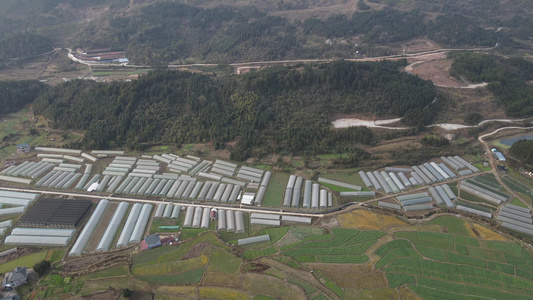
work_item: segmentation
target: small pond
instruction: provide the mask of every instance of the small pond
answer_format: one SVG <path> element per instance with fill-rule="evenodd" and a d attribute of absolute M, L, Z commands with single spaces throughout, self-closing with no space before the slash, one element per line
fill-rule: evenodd
<path fill-rule="evenodd" d="M 500 140 L 500 143 L 507 146 L 511 146 L 516 142 L 519 140 L 533 140 L 533 134 L 529 133 L 527 134 L 526 134 L 518 136 L 511 138 Z"/>

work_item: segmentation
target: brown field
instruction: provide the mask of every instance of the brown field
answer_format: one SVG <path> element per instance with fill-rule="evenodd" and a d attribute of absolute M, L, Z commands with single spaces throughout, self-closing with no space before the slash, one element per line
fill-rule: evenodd
<path fill-rule="evenodd" d="M 507 239 L 492 230 L 482 226 L 478 224 L 472 223 L 473 229 L 478 233 L 480 238 L 487 240 L 507 241 Z"/>
<path fill-rule="evenodd" d="M 305 293 L 298 287 L 294 285 L 274 277 L 259 274 L 247 273 L 244 279 L 243 285 L 243 289 L 249 292 L 257 295 L 258 294 L 270 295 L 271 296 L 282 299 L 305 299 Z"/>
<path fill-rule="evenodd" d="M 219 287 L 199 287 L 199 298 L 216 299 L 251 299 L 250 295 L 244 293 L 238 290 L 233 289 L 229 288 Z"/>
<path fill-rule="evenodd" d="M 241 286 L 242 280 L 242 276 L 240 275 L 231 274 L 215 272 L 206 272 L 202 280 L 202 285 L 217 286 L 222 286 L 238 288 Z"/>
<path fill-rule="evenodd" d="M 313 268 L 322 270 L 328 278 L 337 283 L 340 287 L 347 288 L 365 289 L 386 288 L 387 286 L 387 281 L 385 275 L 380 271 L 373 270 L 373 266 L 366 264 L 362 265 L 340 264 L 311 264 Z"/>
<path fill-rule="evenodd" d="M 406 222 L 401 220 L 396 217 L 379 214 L 371 211 L 363 210 L 355 210 L 350 212 L 339 215 L 336 217 L 341 227 L 362 229 L 365 230 L 387 230 L 393 227 L 400 227 L 410 225 Z"/>

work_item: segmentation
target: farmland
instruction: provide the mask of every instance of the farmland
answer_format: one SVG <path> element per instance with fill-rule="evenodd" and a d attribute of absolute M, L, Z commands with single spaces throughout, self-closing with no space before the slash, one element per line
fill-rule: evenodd
<path fill-rule="evenodd" d="M 295 225 L 276 227 L 250 224 L 244 236 L 270 234 L 270 241 L 238 247 L 233 245 L 240 234 L 225 234 L 224 241 L 211 229 L 187 233 L 192 237 L 177 245 L 161 247 L 133 255 L 131 265 L 121 264 L 82 276 L 74 277 L 53 272 L 34 286 L 34 294 L 41 298 L 91 295 L 99 291 L 119 291 L 126 287 L 145 295 L 156 293 L 156 299 L 169 299 L 178 294 L 180 298 L 243 299 L 255 299 L 253 295 L 283 299 L 350 299 L 354 297 L 383 297 L 395 299 L 417 295 L 425 299 L 432 299 L 441 295 L 453 297 L 497 297 L 508 295 L 514 299 L 521 299 L 533 293 L 533 257 L 530 252 L 494 231 L 479 224 L 450 215 L 438 216 L 423 224 L 414 226 L 398 218 L 364 210 L 357 210 L 336 216 L 341 227 L 301 226 Z M 24 261 L 33 263 L 43 258 L 56 261 L 65 254 L 62 249 L 52 249 L 24 257 Z"/>
<path fill-rule="evenodd" d="M 431 223 L 446 227 L 448 233 L 432 232 L 399 231 L 394 233 L 396 239 L 382 246 L 373 253 L 381 258 L 375 266 L 386 273 L 390 288 L 397 288 L 404 285 L 420 296 L 430 299 L 444 295 L 458 299 L 474 297 L 525 299 L 533 292 L 533 283 L 531 275 L 533 270 L 533 257 L 529 251 L 523 248 L 518 244 L 495 240 L 486 240 L 472 237 L 472 233 L 466 230 L 467 226 L 466 222 L 450 216 L 436 218 Z M 476 232 L 483 231 L 481 226 L 476 225 Z M 499 238 L 494 233 L 492 237 Z M 484 237 L 490 237 L 487 233 Z"/>

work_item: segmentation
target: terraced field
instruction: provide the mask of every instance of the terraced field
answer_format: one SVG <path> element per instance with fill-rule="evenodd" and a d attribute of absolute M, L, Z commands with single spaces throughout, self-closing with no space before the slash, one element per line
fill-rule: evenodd
<path fill-rule="evenodd" d="M 457 299 L 487 298 L 492 299 L 528 299 L 533 293 L 533 255 L 523 247 L 515 243 L 504 241 L 490 241 L 471 237 L 469 232 L 464 231 L 460 226 L 461 220 L 450 217 L 433 222 L 443 225 L 448 225 L 448 233 L 433 232 L 399 231 L 393 234 L 398 238 L 382 246 L 373 253 L 381 258 L 375 266 L 385 272 L 391 289 L 406 286 L 424 299 L 440 299 L 444 298 Z"/>
<path fill-rule="evenodd" d="M 528 249 L 509 240 L 495 231 L 467 219 L 449 215 L 439 216 L 424 224 L 412 225 L 396 217 L 384 215 L 365 210 L 357 210 L 336 217 L 342 227 L 320 227 L 298 226 L 270 227 L 264 226 L 250 227 L 245 236 L 270 234 L 270 241 L 238 247 L 233 244 L 236 235 L 219 236 L 212 230 L 197 232 L 197 236 L 177 245 L 160 247 L 134 255 L 131 264 L 118 265 L 91 274 L 75 277 L 62 276 L 58 274 L 47 275 L 32 289 L 36 298 L 64 298 L 89 296 L 101 291 L 120 291 L 126 287 L 148 295 L 156 293 L 156 299 L 197 299 L 202 298 L 219 299 L 410 299 L 418 297 L 425 299 L 527 299 L 533 294 L 533 256 Z M 60 249 L 51 249 L 37 254 L 56 262 L 65 253 Z"/>

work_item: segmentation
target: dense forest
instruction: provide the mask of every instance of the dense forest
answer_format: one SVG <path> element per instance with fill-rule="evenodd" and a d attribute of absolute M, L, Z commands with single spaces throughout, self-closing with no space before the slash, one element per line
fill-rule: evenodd
<path fill-rule="evenodd" d="M 375 56 L 399 54 L 397 47 L 388 48 L 392 43 L 403 42 L 416 38 L 428 38 L 446 47 L 468 47 L 475 46 L 492 47 L 498 42 L 502 50 L 526 46 L 512 38 L 528 39 L 533 32 L 533 21 L 522 16 L 525 10 L 516 8 L 533 9 L 532 5 L 515 3 L 504 7 L 497 0 L 482 4 L 479 0 L 458 1 L 416 0 L 407 8 L 399 1 L 370 1 L 385 5 L 384 9 L 375 9 L 362 0 L 356 5 L 361 9 L 350 15 L 332 15 L 321 19 L 312 17 L 292 20 L 272 14 L 276 11 L 310 8 L 320 3 L 314 0 L 250 2 L 250 6 L 235 5 L 231 2 L 215 3 L 204 1 L 195 4 L 164 0 L 155 1 L 99 0 L 50 0 L 34 2 L 27 0 L 6 0 L 0 7 L 0 38 L 16 37 L 28 32 L 36 32 L 33 36 L 11 41 L 5 53 L 0 53 L 4 57 L 13 57 L 13 54 L 35 53 L 49 47 L 50 40 L 57 46 L 65 47 L 104 48 L 123 50 L 132 62 L 160 66 L 172 61 L 185 63 L 189 61 L 223 63 L 239 61 L 250 61 L 305 58 L 352 58 L 356 55 Z M 498 26 L 511 30 L 497 31 Z M 26 43 L 29 38 L 36 42 Z M 495 12 L 506 12 L 504 16 Z"/>
<path fill-rule="evenodd" d="M 454 60 L 451 70 L 451 75 L 459 78 L 463 76 L 467 79 L 473 82 L 485 82 L 489 83 L 488 88 L 494 95 L 499 103 L 504 107 L 506 114 L 512 117 L 529 117 L 533 115 L 533 87 L 528 82 L 533 80 L 533 63 L 519 58 L 503 58 L 498 56 L 467 52 L 455 52 L 448 55 Z"/>
<path fill-rule="evenodd" d="M 6 59 L 10 58 L 23 57 L 31 56 L 48 52 L 53 50 L 52 41 L 48 38 L 42 35 L 31 33 L 26 32 L 22 33 L 19 33 L 15 35 L 9 35 L 4 37 L 0 39 L 0 45 L 2 45 L 0 48 L 0 61 Z"/>
<path fill-rule="evenodd" d="M 525 164 L 533 165 L 533 140 L 521 140 L 516 142 L 511 146 L 510 151 L 514 158 L 515 158 L 522 163 Z"/>
<path fill-rule="evenodd" d="M 405 65 L 405 61 L 393 62 L 389 61 L 360 63 L 340 61 L 313 68 L 306 66 L 268 68 L 242 76 L 219 78 L 184 72 L 164 70 L 149 73 L 133 82 L 105 84 L 79 80 L 52 87 L 43 92 L 33 105 L 34 112 L 54 122 L 53 126 L 63 129 L 86 129 L 85 137 L 74 147 L 95 148 L 126 147 L 138 149 L 161 143 L 213 142 L 215 149 L 225 146 L 226 142 L 237 141 L 231 154 L 233 159 L 240 160 L 273 152 L 284 151 L 301 154 L 312 154 L 336 151 L 360 153 L 354 148 L 359 144 L 372 144 L 375 140 L 369 128 L 353 128 L 338 130 L 332 129 L 330 117 L 339 113 L 370 112 L 376 115 L 413 116 L 412 122 L 420 122 L 416 114 L 424 107 L 428 108 L 436 95 L 433 83 L 399 71 L 400 66 Z"/>
<path fill-rule="evenodd" d="M 20 109 L 25 105 L 30 103 L 34 101 L 34 100 L 45 87 L 43 83 L 33 80 L 26 80 L 22 81 L 0 81 L 0 116 L 14 112 Z"/>

